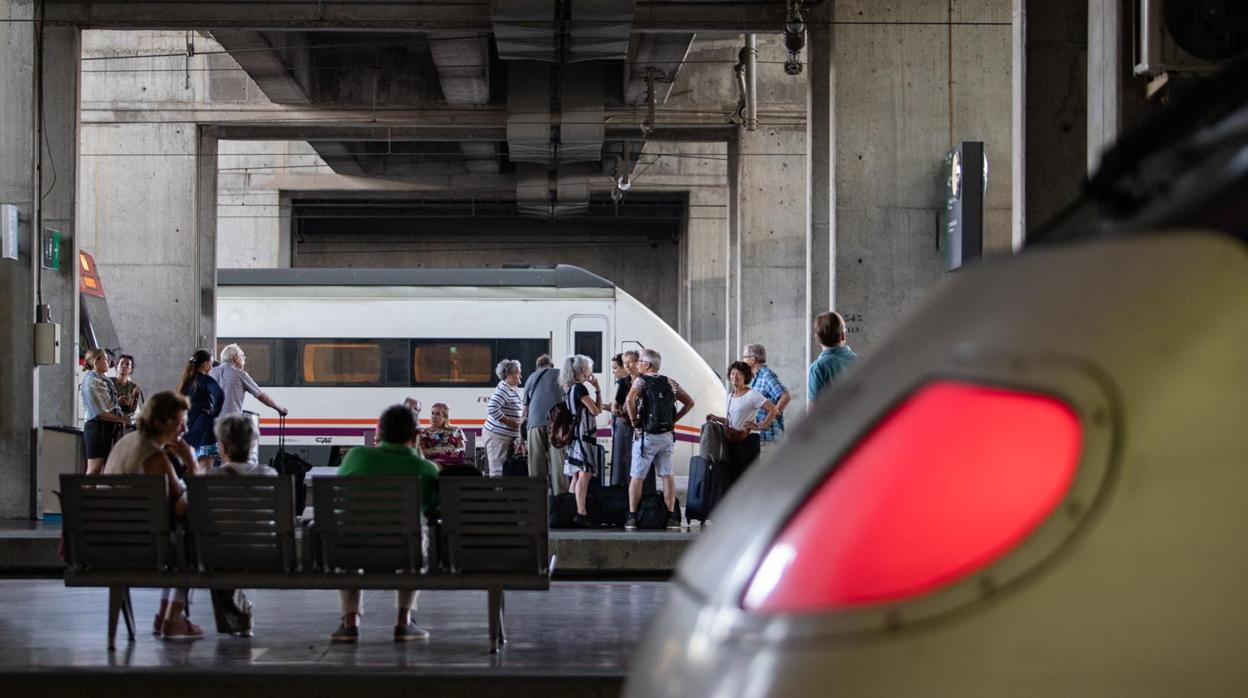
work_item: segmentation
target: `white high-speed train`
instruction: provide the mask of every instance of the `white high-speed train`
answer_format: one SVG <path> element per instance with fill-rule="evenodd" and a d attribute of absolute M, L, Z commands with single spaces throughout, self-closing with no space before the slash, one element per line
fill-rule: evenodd
<path fill-rule="evenodd" d="M 675 331 L 642 304 L 609 281 L 575 266 L 513 269 L 239 269 L 218 271 L 218 348 L 234 341 L 245 350 L 247 371 L 280 404 L 289 408 L 285 442 L 316 466 L 333 465 L 347 447 L 364 443 L 382 408 L 412 395 L 422 402 L 427 425 L 428 407 L 437 401 L 448 404 L 454 425 L 479 433 L 484 422 L 486 404 L 497 382 L 493 369 L 502 358 L 519 359 L 527 378 L 540 354 L 549 353 L 558 368 L 566 356 L 576 353 L 592 357 L 605 400 L 614 394 L 609 358 L 620 351 L 650 347 L 662 352 L 662 373 L 672 376 L 695 400 L 697 406 L 677 427 L 676 472 L 683 477 L 695 448 L 702 416 L 709 412 L 724 413 L 725 392 L 721 379 Z M 270 451 L 278 441 L 278 421 L 273 411 L 248 396 L 245 408 L 261 414 L 262 451 Z M 609 416 L 599 417 L 600 441 L 610 448 Z"/>

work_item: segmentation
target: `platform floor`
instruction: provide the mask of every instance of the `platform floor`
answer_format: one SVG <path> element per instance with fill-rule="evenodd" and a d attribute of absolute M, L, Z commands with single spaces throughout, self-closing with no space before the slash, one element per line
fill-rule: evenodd
<path fill-rule="evenodd" d="M 109 696 L 175 690 L 179 697 L 262 695 L 267 698 L 360 695 L 505 696 L 562 695 L 581 697 L 618 695 L 635 646 L 661 600 L 666 583 L 555 583 L 549 592 L 509 592 L 506 596 L 508 644 L 498 655 L 488 653 L 485 592 L 422 592 L 415 621 L 432 632 L 428 642 L 394 643 L 391 636 L 394 619 L 394 595 L 390 592 L 365 592 L 361 642 L 355 645 L 331 644 L 329 635 L 339 623 L 337 593 L 332 591 L 250 591 L 255 608 L 256 637 L 240 639 L 213 633 L 209 596 L 201 591 L 193 599 L 191 616 L 206 629 L 205 639 L 187 643 L 163 641 L 151 634 L 151 622 L 159 598 L 156 590 L 133 590 L 133 601 L 140 632 L 135 642 L 126 644 L 123 626 L 115 652 L 106 650 L 106 589 L 66 589 L 59 580 L 0 579 L 0 685 L 5 695 Z"/>

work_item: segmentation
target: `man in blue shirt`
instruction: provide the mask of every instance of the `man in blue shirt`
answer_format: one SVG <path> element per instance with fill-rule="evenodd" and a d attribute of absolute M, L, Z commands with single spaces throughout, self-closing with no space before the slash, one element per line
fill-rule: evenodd
<path fill-rule="evenodd" d="M 824 350 L 809 367 L 807 387 L 808 408 L 813 403 L 818 395 L 826 386 L 837 381 L 850 365 L 861 358 L 846 343 L 846 327 L 844 319 L 836 312 L 830 311 L 820 315 L 815 319 L 814 326 L 815 335 Z"/>
<path fill-rule="evenodd" d="M 754 374 L 750 387 L 775 404 L 779 414 L 767 429 L 760 431 L 761 445 L 765 448 L 778 440 L 784 431 L 784 421 L 783 412 L 791 400 L 791 396 L 774 371 L 766 365 L 767 359 L 765 346 L 761 344 L 753 343 L 746 345 L 742 351 L 742 360 L 753 370 Z M 766 410 L 760 409 L 755 421 L 762 424 L 767 416 Z"/>

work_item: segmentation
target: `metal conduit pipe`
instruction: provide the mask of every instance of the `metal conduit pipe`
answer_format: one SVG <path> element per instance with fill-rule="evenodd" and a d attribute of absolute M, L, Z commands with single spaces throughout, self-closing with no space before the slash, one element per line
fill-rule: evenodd
<path fill-rule="evenodd" d="M 746 111 L 744 115 L 744 126 L 747 131 L 753 131 L 758 128 L 757 91 L 757 59 L 758 53 L 756 35 L 751 33 L 746 35 L 744 53 L 746 93 Z"/>

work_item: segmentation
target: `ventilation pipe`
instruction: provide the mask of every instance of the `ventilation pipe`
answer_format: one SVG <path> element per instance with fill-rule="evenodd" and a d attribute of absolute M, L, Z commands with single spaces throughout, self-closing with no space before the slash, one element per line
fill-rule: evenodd
<path fill-rule="evenodd" d="M 739 53 L 738 63 L 735 69 L 741 99 L 738 110 L 740 122 L 746 130 L 753 131 L 758 128 L 757 105 L 757 58 L 758 52 L 755 34 L 747 34 L 744 46 Z"/>

